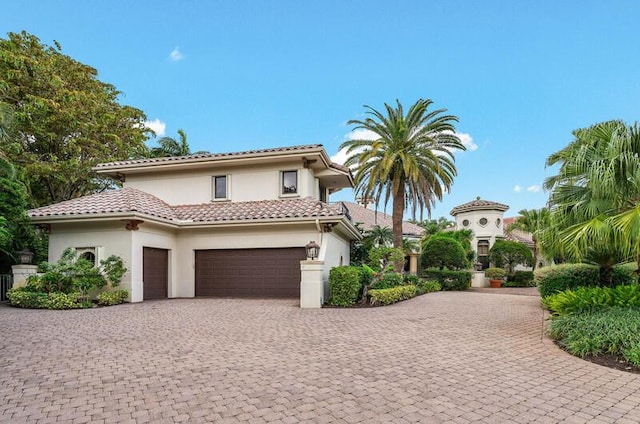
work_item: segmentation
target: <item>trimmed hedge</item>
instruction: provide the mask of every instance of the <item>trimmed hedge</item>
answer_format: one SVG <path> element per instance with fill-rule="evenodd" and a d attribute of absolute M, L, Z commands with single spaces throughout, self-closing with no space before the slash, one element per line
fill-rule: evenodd
<path fill-rule="evenodd" d="M 375 289 L 369 290 L 368 295 L 369 295 L 371 304 L 376 305 L 388 305 L 403 300 L 409 299 L 417 295 L 417 288 L 413 285 L 404 285 L 386 289 Z"/>
<path fill-rule="evenodd" d="M 97 297 L 98 304 L 101 306 L 110 306 L 124 303 L 128 297 L 128 292 L 125 290 L 113 290 L 111 291 L 105 291 L 99 294 Z"/>
<path fill-rule="evenodd" d="M 516 271 L 507 277 L 507 281 L 503 283 L 503 287 L 535 287 L 533 271 Z"/>
<path fill-rule="evenodd" d="M 423 277 L 429 280 L 434 280 L 439 283 L 443 291 L 465 290 L 469 288 L 471 283 L 471 277 L 472 275 L 470 271 L 456 271 L 432 269 L 423 271 Z"/>
<path fill-rule="evenodd" d="M 363 268 L 355 266 L 339 266 L 331 269 L 329 276 L 329 284 L 331 295 L 328 303 L 339 306 L 349 306 L 355 304 L 359 298 L 363 287 L 363 283 L 369 274 Z"/>
<path fill-rule="evenodd" d="M 421 281 L 416 284 L 417 291 L 419 295 L 422 294 L 440 291 L 441 289 L 441 285 L 436 281 L 429 280 L 425 281 Z"/>
<path fill-rule="evenodd" d="M 399 273 L 386 273 L 381 276 L 382 277 L 369 288 L 371 289 L 386 289 L 395 287 L 400 286 L 405 284 L 405 280 L 403 275 Z"/>
<path fill-rule="evenodd" d="M 569 289 L 574 289 L 578 287 L 589 287 L 599 285 L 600 274 L 597 266 L 585 264 L 562 264 L 558 265 L 554 265 L 541 268 L 535 271 L 534 277 L 542 298 Z"/>
<path fill-rule="evenodd" d="M 46 308 L 46 303 L 48 299 L 47 293 L 41 292 L 34 292 L 25 290 L 25 287 L 20 287 L 16 288 L 13 288 L 7 291 L 7 298 L 9 301 L 10 305 L 17 307 L 35 309 Z"/>
<path fill-rule="evenodd" d="M 543 304 L 552 312 L 560 316 L 584 313 L 615 306 L 640 308 L 640 287 L 636 283 L 631 285 L 622 285 L 614 287 L 580 287 L 574 290 L 569 289 L 549 296 L 543 299 Z"/>

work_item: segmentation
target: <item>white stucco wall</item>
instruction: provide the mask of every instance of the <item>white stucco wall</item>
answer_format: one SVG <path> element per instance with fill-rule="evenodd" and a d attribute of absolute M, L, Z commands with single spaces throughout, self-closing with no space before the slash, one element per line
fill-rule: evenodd
<path fill-rule="evenodd" d="M 289 161 L 269 165 L 257 166 L 220 167 L 194 172 L 175 172 L 169 173 L 135 174 L 127 176 L 124 186 L 139 189 L 160 198 L 171 205 L 208 203 L 212 201 L 213 177 L 223 175 L 228 176 L 228 195 L 231 201 L 247 201 L 277 199 L 281 198 L 281 171 L 298 171 L 298 193 L 296 197 L 312 197 L 319 198 L 318 189 L 318 182 L 312 170 L 303 168 L 301 161 Z"/>
<path fill-rule="evenodd" d="M 490 248 L 494 244 L 497 237 L 502 239 L 503 235 L 503 212 L 492 210 L 480 210 L 476 211 L 464 212 L 458 214 L 455 216 L 456 226 L 457 229 L 469 229 L 473 231 L 474 237 L 472 244 L 474 251 L 477 251 L 477 244 L 478 240 L 489 240 Z M 484 226 L 479 223 L 482 218 L 486 218 L 488 222 Z M 470 225 L 466 226 L 463 225 L 464 220 L 468 220 Z"/>

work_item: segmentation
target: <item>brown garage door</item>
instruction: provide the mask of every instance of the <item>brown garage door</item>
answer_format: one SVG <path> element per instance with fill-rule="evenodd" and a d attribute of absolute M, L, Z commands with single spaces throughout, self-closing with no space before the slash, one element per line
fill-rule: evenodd
<path fill-rule="evenodd" d="M 143 300 L 168 298 L 168 250 L 162 249 L 143 247 Z"/>
<path fill-rule="evenodd" d="M 272 249 L 238 249 L 216 250 L 199 250 L 195 252 L 195 296 L 238 297 L 284 297 L 289 298 L 300 297 L 300 261 L 306 259 L 305 248 L 274 248 Z"/>

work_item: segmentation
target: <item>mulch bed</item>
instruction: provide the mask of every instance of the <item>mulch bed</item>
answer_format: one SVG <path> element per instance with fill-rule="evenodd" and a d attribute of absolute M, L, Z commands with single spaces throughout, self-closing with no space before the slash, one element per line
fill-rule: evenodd
<path fill-rule="evenodd" d="M 634 366 L 628 362 L 623 358 L 608 354 L 598 356 L 594 356 L 588 355 L 584 359 L 596 364 L 615 369 L 631 373 L 640 374 L 640 368 Z"/>

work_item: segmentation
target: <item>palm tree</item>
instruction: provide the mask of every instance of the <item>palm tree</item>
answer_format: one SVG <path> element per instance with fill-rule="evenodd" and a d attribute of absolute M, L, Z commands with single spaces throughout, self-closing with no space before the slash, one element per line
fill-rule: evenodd
<path fill-rule="evenodd" d="M 386 116 L 369 106 L 365 106 L 368 117 L 363 120 L 350 120 L 347 124 L 375 133 L 375 140 L 358 139 L 345 141 L 339 148 L 345 149 L 348 156 L 345 164 L 355 170 L 356 194 L 373 199 L 378 206 L 382 200 L 386 206 L 391 198 L 393 207 L 392 216 L 393 246 L 402 249 L 402 223 L 405 210 L 411 204 L 414 220 L 418 207 L 422 215 L 424 208 L 430 214 L 432 206 L 449 190 L 457 173 L 454 162 L 454 150 L 467 150 L 456 135 L 454 123 L 458 121 L 457 116 L 443 114 L 447 109 L 427 110 L 433 102 L 429 99 L 420 99 L 404 114 L 403 105 L 396 99 L 396 107 L 385 104 Z M 394 264 L 396 271 L 401 271 L 403 265 L 400 260 Z"/>
<path fill-rule="evenodd" d="M 574 131 L 575 140 L 565 148 L 549 157 L 547 165 L 561 164 L 558 174 L 546 180 L 544 187 L 552 190 L 549 202 L 551 209 L 551 230 L 559 233 L 562 246 L 566 252 L 579 260 L 583 259 L 597 261 L 606 275 L 613 264 L 635 256 L 640 266 L 640 234 L 635 229 L 635 221 L 640 219 L 640 130 L 637 124 L 630 126 L 620 121 L 607 121 L 587 128 Z"/>
<path fill-rule="evenodd" d="M 157 141 L 159 146 L 151 149 L 151 156 L 156 158 L 163 157 L 167 157 L 186 156 L 192 154 L 206 154 L 209 152 L 205 151 L 191 152 L 190 147 L 187 140 L 187 136 L 184 130 L 178 128 L 177 132 L 179 137 L 178 141 L 172 137 L 163 137 Z"/>
<path fill-rule="evenodd" d="M 391 243 L 393 239 L 393 234 L 390 228 L 385 226 L 384 228 L 379 225 L 374 225 L 365 235 L 372 240 L 374 245 L 381 246 L 385 246 Z"/>
<path fill-rule="evenodd" d="M 532 234 L 532 239 L 534 247 L 534 260 L 533 269 L 535 270 L 538 260 L 539 247 L 538 242 L 542 233 L 548 228 L 550 223 L 549 212 L 548 208 L 542 208 L 540 209 L 534 209 L 530 210 L 524 209 L 518 212 L 520 216 L 506 229 L 507 233 L 511 233 L 515 230 L 518 230 Z"/>

